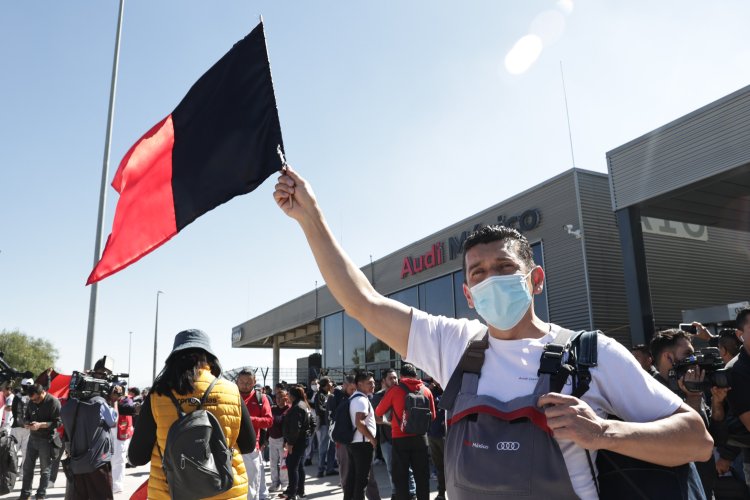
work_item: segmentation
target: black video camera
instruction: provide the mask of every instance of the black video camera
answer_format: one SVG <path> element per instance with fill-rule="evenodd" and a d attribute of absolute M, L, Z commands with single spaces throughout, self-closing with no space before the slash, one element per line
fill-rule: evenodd
<path fill-rule="evenodd" d="M 18 371 L 13 368 L 5 361 L 3 352 L 0 352 L 0 383 L 4 383 L 19 378 L 33 378 L 33 374 L 29 371 L 23 372 Z"/>
<path fill-rule="evenodd" d="M 88 400 L 95 396 L 100 396 L 106 399 L 110 396 L 119 379 L 129 377 L 128 373 L 112 374 L 98 373 L 90 372 L 86 373 L 75 371 L 72 374 L 69 387 L 70 397 L 84 401 Z"/>
<path fill-rule="evenodd" d="M 701 382 L 682 381 L 688 391 L 698 392 L 709 389 L 712 387 L 717 387 L 721 388 L 730 387 L 730 375 L 728 371 L 724 369 L 724 363 L 719 353 L 719 349 L 715 347 L 706 347 L 697 352 L 697 353 L 675 363 L 673 369 L 677 378 L 682 378 L 689 368 L 693 366 L 699 366 L 705 373 L 705 379 Z"/>

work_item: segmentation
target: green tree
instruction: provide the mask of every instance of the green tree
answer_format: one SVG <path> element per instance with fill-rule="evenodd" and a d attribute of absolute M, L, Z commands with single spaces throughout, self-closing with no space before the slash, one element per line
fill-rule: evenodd
<path fill-rule="evenodd" d="M 31 371 L 35 377 L 48 368 L 54 367 L 59 355 L 57 350 L 52 343 L 44 339 L 32 337 L 18 330 L 14 330 L 8 331 L 4 329 L 0 333 L 0 352 L 3 353 L 5 361 L 14 369 L 21 372 L 27 371 Z"/>

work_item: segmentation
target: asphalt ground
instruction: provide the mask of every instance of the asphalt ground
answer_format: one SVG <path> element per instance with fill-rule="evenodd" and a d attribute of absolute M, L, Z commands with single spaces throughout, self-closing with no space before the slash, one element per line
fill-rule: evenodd
<path fill-rule="evenodd" d="M 317 477 L 317 465 L 306 466 L 306 473 L 305 488 L 308 500 L 321 499 L 342 499 L 343 495 L 338 476 Z M 126 469 L 123 492 L 114 495 L 115 500 L 126 500 L 149 478 L 150 464 L 139 467 Z M 382 500 L 391 499 L 391 490 L 385 464 L 373 464 Z M 65 477 L 61 469 L 55 484 L 48 487 L 46 499 L 65 499 Z M 21 481 L 17 480 L 13 492 L 0 496 L 3 499 L 14 499 L 20 497 Z M 37 466 L 34 479 L 31 498 L 34 498 L 39 479 L 39 470 Z M 431 479 L 431 493 L 430 498 L 434 499 L 437 494 L 437 480 Z M 265 468 L 266 481 L 270 483 L 270 469 L 266 463 Z M 269 500 L 278 499 L 278 495 L 274 493 L 269 493 Z"/>

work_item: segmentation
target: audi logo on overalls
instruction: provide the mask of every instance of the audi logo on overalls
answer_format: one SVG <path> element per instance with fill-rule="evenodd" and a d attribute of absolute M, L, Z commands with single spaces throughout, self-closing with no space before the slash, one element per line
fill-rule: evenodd
<path fill-rule="evenodd" d="M 495 448 L 499 451 L 518 451 L 520 448 L 520 443 L 516 442 L 498 442 Z"/>

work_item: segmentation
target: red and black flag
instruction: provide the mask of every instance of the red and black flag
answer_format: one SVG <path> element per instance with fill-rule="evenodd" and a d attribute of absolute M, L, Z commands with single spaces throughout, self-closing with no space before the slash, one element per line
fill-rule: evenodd
<path fill-rule="evenodd" d="M 171 114 L 158 123 L 134 144 L 123 158 L 112 183 L 113 188 L 120 194 L 112 227 L 102 257 L 87 280 L 87 285 L 96 282 L 126 267 L 166 242 L 198 217 L 238 195 L 249 193 L 282 166 L 276 148 L 283 145 L 262 23 L 240 41 L 198 80 Z"/>

